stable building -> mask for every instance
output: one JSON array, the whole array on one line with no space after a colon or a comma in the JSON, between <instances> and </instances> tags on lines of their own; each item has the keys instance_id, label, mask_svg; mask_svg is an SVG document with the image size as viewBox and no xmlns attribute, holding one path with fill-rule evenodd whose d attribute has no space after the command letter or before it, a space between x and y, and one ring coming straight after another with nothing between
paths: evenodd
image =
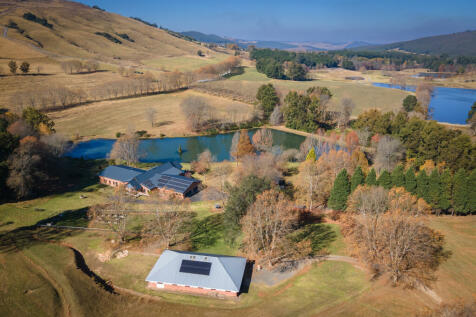
<instances>
[{"instance_id":1,"label":"stable building","mask_svg":"<svg viewBox=\"0 0 476 317\"><path fill-rule=\"evenodd\" d=\"M151 192L157 192L161 195L169 197L172 196L184 198L192 195L197 192L200 181L191 177L189 172L183 171L180 163L167 162L161 165L146 170L120 165L107 166L99 175L100 183L115 187L124 186L128 190L143 193L148 195Z\"/></svg>"},{"instance_id":2,"label":"stable building","mask_svg":"<svg viewBox=\"0 0 476 317\"><path fill-rule=\"evenodd\" d=\"M239 295L246 267L246 258L240 257L190 252L181 251L165 250L161 255L148 275L146 279L149 288L157 290L161 290L219 297L235 297Z\"/></svg>"}]
</instances>

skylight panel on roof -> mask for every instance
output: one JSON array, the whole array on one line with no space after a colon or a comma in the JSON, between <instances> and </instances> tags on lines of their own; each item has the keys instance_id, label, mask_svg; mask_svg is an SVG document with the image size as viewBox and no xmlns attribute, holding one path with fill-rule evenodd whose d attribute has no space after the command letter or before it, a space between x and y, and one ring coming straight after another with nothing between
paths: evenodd
<instances>
[{"instance_id":1,"label":"skylight panel on roof","mask_svg":"<svg viewBox=\"0 0 476 317\"><path fill-rule=\"evenodd\" d=\"M179 271L182 273L189 273L193 274L206 275L208 276L210 273L212 263L210 262L198 261L186 260L182 260L181 266Z\"/></svg>"}]
</instances>

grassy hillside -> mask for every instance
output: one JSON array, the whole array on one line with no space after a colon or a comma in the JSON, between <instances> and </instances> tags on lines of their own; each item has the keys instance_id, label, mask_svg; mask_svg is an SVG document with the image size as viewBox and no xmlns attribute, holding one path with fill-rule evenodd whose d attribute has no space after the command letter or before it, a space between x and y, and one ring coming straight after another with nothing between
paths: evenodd
<instances>
[{"instance_id":1,"label":"grassy hillside","mask_svg":"<svg viewBox=\"0 0 476 317\"><path fill-rule=\"evenodd\" d=\"M0 3L0 25L6 26L2 32L10 42L8 47L0 45L0 58L13 58L24 54L32 49L42 54L60 58L65 57L75 57L119 63L140 64L142 60L160 57L181 56L195 56L198 49L202 50L206 56L212 57L221 54L202 47L196 43L173 36L166 31L145 24L134 19L99 10L78 3L62 1L19 1L4 3ZM23 16L30 13L39 19L46 19L48 27Z\"/></svg>"},{"instance_id":2,"label":"grassy hillside","mask_svg":"<svg viewBox=\"0 0 476 317\"><path fill-rule=\"evenodd\" d=\"M424 54L440 54L457 55L476 56L476 30L443 35L435 36L421 38L409 41L400 42L382 45L368 46L359 47L358 50L394 50L396 49L409 52Z\"/></svg>"}]
</instances>

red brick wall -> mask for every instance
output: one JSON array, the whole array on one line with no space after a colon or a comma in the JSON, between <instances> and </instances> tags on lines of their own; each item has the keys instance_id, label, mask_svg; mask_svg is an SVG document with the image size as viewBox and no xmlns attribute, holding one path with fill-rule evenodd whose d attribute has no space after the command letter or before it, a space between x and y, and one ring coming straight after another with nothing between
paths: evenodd
<instances>
[{"instance_id":1,"label":"red brick wall","mask_svg":"<svg viewBox=\"0 0 476 317\"><path fill-rule=\"evenodd\" d=\"M121 185L125 185L126 183L112 179L101 176L99 177L101 185L102 184L105 184L109 186L116 187L120 186Z\"/></svg>"},{"instance_id":2,"label":"red brick wall","mask_svg":"<svg viewBox=\"0 0 476 317\"><path fill-rule=\"evenodd\" d=\"M157 287L157 283L153 282L149 282L148 285L149 288L157 290L163 290L175 292L180 292L193 294L210 296L219 297L225 296L230 297L236 297L238 294L235 292L215 290L207 289L182 286L167 284L161 284L165 286L162 288Z\"/></svg>"}]
</instances>

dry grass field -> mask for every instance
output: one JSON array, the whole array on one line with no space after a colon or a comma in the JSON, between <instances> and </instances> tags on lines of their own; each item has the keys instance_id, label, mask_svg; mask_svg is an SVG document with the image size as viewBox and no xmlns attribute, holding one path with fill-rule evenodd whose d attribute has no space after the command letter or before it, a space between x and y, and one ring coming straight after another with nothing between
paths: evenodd
<instances>
[{"instance_id":1,"label":"dry grass field","mask_svg":"<svg viewBox=\"0 0 476 317\"><path fill-rule=\"evenodd\" d=\"M162 134L175 137L194 134L187 129L185 117L180 108L180 103L186 98L192 96L199 96L205 99L214 110L214 117L219 118L230 118L232 113L237 120L247 119L252 112L252 106L247 104L192 91L172 93L136 98L112 101L104 101L48 114L55 122L56 131L68 137L77 134L82 137L89 138L103 137L108 138L115 138L116 132L126 132L129 127L134 130L145 130L152 136L158 137ZM155 126L151 127L146 115L148 108L156 109Z\"/></svg>"},{"instance_id":2,"label":"dry grass field","mask_svg":"<svg viewBox=\"0 0 476 317\"><path fill-rule=\"evenodd\" d=\"M384 111L391 111L401 109L402 101L409 93L402 91L382 88L372 86L370 81L358 82L343 79L343 73L345 78L346 72L329 70L324 79L316 79L309 81L294 81L269 79L263 74L257 72L255 68L247 67L242 75L235 76L227 80L205 83L202 85L211 89L228 90L244 96L255 96L258 88L263 84L268 83L272 83L277 89L282 99L283 99L289 91L294 90L305 92L307 88L314 86L324 86L329 88L334 95L331 102L331 108L339 109L339 103L342 98L351 98L356 105L353 115L357 115L369 108L378 108ZM318 74L318 77L322 75Z\"/></svg>"},{"instance_id":3,"label":"dry grass field","mask_svg":"<svg viewBox=\"0 0 476 317\"><path fill-rule=\"evenodd\" d=\"M212 64L216 64L224 60L229 57L229 55L221 54L216 54L212 56L200 57L195 54L193 55L187 55L172 57L161 57L142 61L148 67L153 67L160 70L174 71L175 70L182 71L182 72L195 70L203 66L206 66Z\"/></svg>"}]
</instances>

